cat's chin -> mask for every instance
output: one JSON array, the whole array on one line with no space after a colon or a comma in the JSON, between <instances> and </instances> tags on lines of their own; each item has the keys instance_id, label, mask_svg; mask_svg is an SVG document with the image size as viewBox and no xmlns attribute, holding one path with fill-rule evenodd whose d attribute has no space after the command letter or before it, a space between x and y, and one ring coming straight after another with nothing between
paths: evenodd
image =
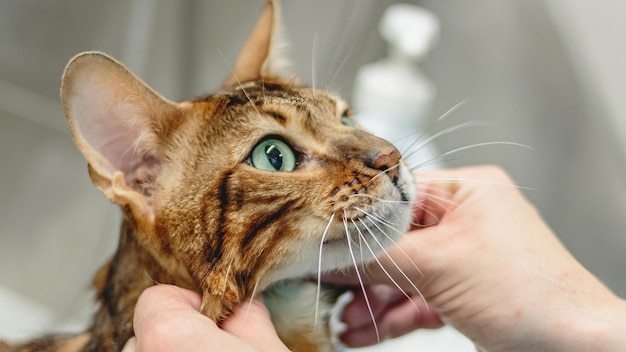
<instances>
[{"instance_id":1,"label":"cat's chin","mask_svg":"<svg viewBox=\"0 0 626 352\"><path fill-rule=\"evenodd\" d=\"M415 199L417 190L412 173L405 165L401 163L398 182L393 184L389 183L385 198L372 202L367 212L354 212L355 217L351 217L346 211L343 216L336 215L328 224L322 237L321 233L309 236L310 242L302 245L294 255L298 259L290 260L289 264L276 271L273 276L272 282L288 279L317 277L317 273L343 269L356 266L365 261L371 260L385 252L388 248L393 247L409 228L412 217L412 204ZM324 223L308 227L320 229Z\"/></svg>"},{"instance_id":2,"label":"cat's chin","mask_svg":"<svg viewBox=\"0 0 626 352\"><path fill-rule=\"evenodd\" d=\"M334 245L346 240L343 238L335 238L333 239L328 239L323 241L322 244L324 246Z\"/></svg>"}]
</instances>

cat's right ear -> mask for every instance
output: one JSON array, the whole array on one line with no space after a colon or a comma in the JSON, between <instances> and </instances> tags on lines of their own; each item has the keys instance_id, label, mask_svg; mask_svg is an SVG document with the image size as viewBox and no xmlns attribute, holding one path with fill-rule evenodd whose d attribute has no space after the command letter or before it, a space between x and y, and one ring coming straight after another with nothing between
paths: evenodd
<instances>
[{"instance_id":1,"label":"cat's right ear","mask_svg":"<svg viewBox=\"0 0 626 352\"><path fill-rule=\"evenodd\" d=\"M283 49L286 45L281 28L281 14L280 5L278 0L266 0L266 3L259 17L255 26L250 34L239 55L230 75L223 84L225 86L232 86L244 82L270 76L277 77L282 76L285 72L288 65L288 61L284 55Z\"/></svg>"},{"instance_id":2,"label":"cat's right ear","mask_svg":"<svg viewBox=\"0 0 626 352\"><path fill-rule=\"evenodd\" d=\"M174 103L162 98L121 64L107 55L96 52L87 52L74 57L68 64L62 79L61 97L68 124L75 143L88 161L90 174L95 185L112 201L123 206L129 206L138 220L152 215L148 192L143 191L145 183L155 179L160 169L162 141L175 119L180 116L180 107Z\"/></svg>"}]
</instances>

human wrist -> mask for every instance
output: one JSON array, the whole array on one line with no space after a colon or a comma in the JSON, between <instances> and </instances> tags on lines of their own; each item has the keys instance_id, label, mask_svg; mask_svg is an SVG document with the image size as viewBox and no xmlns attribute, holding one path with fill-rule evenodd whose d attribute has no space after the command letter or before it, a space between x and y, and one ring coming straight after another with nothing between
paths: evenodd
<instances>
[{"instance_id":1,"label":"human wrist","mask_svg":"<svg viewBox=\"0 0 626 352\"><path fill-rule=\"evenodd\" d=\"M591 307L592 313L574 309L564 314L560 314L558 319L550 319L554 312L547 312L544 321L538 321L530 326L521 321L517 332L502 340L491 341L485 346L476 345L478 351L485 352L499 351L516 352L534 351L557 352L575 351L580 352L620 352L626 350L626 305L626 301L614 298L598 306Z\"/></svg>"},{"instance_id":2,"label":"human wrist","mask_svg":"<svg viewBox=\"0 0 626 352\"><path fill-rule=\"evenodd\" d=\"M626 318L626 301L612 295L607 300L594 307L590 307L593 311L587 316L582 314L572 317L570 322L564 322L559 326L555 326L554 331L555 343L564 342L559 349L554 349L554 351L569 351L573 350L580 351L598 351L605 352L626 350ZM572 312L575 316L577 312Z\"/></svg>"},{"instance_id":3,"label":"human wrist","mask_svg":"<svg viewBox=\"0 0 626 352\"><path fill-rule=\"evenodd\" d=\"M542 287L530 295L519 294L515 302L510 302L507 311L512 314L504 315L501 308L495 310L500 312L497 319L491 320L499 322L499 329L495 329L495 334L476 339L477 342L484 341L486 345L477 347L482 351L548 351L552 352L569 351L626 351L626 300L620 299L583 267L570 263L572 270L551 272L552 277L562 279L547 283L539 284L540 280L536 280L535 288Z\"/></svg>"},{"instance_id":4,"label":"human wrist","mask_svg":"<svg viewBox=\"0 0 626 352\"><path fill-rule=\"evenodd\" d=\"M584 306L556 303L545 311L543 317L538 320L536 315L532 320L536 322L530 326L526 325L527 331L521 331L516 340L509 344L509 348L496 348L492 351L540 351L552 352L571 351L583 352L590 351L599 352L626 351L626 343L626 301L619 299L606 289L604 297L586 297ZM493 350L488 348L483 351L491 351Z\"/></svg>"}]
</instances>

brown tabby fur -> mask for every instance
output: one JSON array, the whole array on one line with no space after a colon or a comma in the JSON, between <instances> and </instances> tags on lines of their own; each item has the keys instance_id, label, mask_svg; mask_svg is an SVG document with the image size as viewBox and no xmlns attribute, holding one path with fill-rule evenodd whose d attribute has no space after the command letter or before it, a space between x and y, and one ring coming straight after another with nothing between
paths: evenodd
<instances>
[{"instance_id":1,"label":"brown tabby fur","mask_svg":"<svg viewBox=\"0 0 626 352\"><path fill-rule=\"evenodd\" d=\"M346 225L353 229L363 216L357 207L379 212L381 219L401 212L399 228L407 227L413 190L401 184L412 184L398 151L388 143L365 132L342 124L349 111L345 102L332 94L298 85L291 79L276 77L272 51L276 29L277 3L269 0L222 91L191 101L173 103L159 96L115 60L101 53L82 53L69 63L63 78L62 100L74 141L89 162L89 173L95 185L111 200L121 207L123 218L118 249L112 259L97 274L94 281L99 306L90 329L85 334L70 336L49 336L18 346L9 347L0 343L0 351L120 351L133 332L134 307L141 292L156 283L167 283L194 290L202 294L202 313L219 323L230 314L234 306L279 280L313 276L317 271L319 247L326 233L322 270L352 265L347 256ZM254 168L249 161L250 150L267 136L279 136L297 152L298 166L293 172L269 172ZM298 351L331 350L326 326L322 331L323 337L307 332L311 327L296 327L290 332L281 332L282 338ZM398 201L390 206L376 199Z\"/></svg>"}]
</instances>

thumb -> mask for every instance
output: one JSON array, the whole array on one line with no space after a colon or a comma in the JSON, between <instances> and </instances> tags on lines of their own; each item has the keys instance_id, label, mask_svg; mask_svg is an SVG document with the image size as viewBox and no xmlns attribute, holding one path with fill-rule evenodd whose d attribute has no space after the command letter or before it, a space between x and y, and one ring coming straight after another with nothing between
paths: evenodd
<instances>
[{"instance_id":1,"label":"thumb","mask_svg":"<svg viewBox=\"0 0 626 352\"><path fill-rule=\"evenodd\" d=\"M265 306L262 297L258 297L247 303L243 303L236 307L233 315L222 324L222 329L226 331L251 345L256 347L263 351L289 351L280 339L270 319L270 315L268 310Z\"/></svg>"}]
</instances>

